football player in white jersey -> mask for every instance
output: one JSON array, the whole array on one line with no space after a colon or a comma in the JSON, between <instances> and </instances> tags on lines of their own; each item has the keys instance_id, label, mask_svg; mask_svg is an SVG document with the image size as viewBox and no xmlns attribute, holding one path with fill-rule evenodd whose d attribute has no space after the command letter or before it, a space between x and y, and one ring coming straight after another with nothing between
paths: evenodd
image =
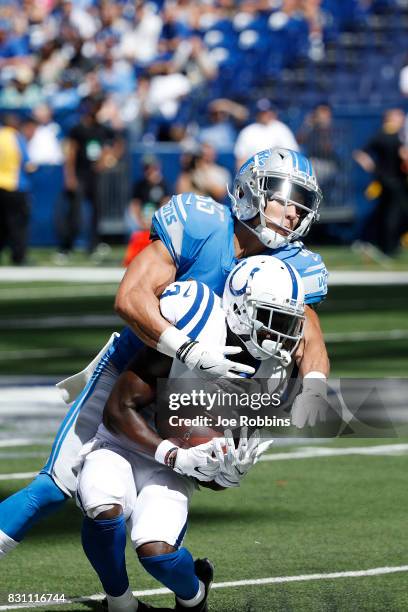
<instances>
[{"instance_id":1,"label":"football player in white jersey","mask_svg":"<svg viewBox=\"0 0 408 612\"><path fill-rule=\"evenodd\" d=\"M298 415L298 423L313 423L319 410L315 407L326 398L319 398L309 381L319 377L324 383L328 374L329 364L317 314L313 308L325 297L327 290L327 272L320 256L306 249L301 241L317 218L321 194L310 162L300 153L281 148L259 152L245 164L235 176L231 210L209 198L188 194L175 195L168 204L155 213L152 229L153 242L131 264L118 292L116 308L129 324L119 335L115 335L93 363L79 376L72 377L64 386L69 410L57 433L49 459L40 473L30 484L0 503L0 558L16 547L36 521L59 508L74 493L76 481L74 463L82 445L94 436L101 419L104 404L115 381L130 359L145 343L172 357L180 358L190 370L207 377L252 372L253 366L229 358L229 349L225 347L220 351L212 346L206 347L186 333L170 324L160 313L158 297L167 285L176 280L195 279L204 283L218 295L222 293L227 276L240 259L261 253L272 255L288 263L299 272L305 287L305 314L304 355L299 368L304 387L294 403L293 412Z\"/></svg>"},{"instance_id":2,"label":"football player in white jersey","mask_svg":"<svg viewBox=\"0 0 408 612\"><path fill-rule=\"evenodd\" d=\"M113 612L130 612L145 609L145 604L136 601L131 594L125 564L126 522L133 545L144 568L176 595L176 610L206 611L208 594L213 574L212 566L208 559L194 560L187 548L180 548L186 529L189 502L196 487L195 478L203 485L217 490L237 486L271 442L261 443L257 431L247 440L244 432L236 450L230 434L226 440L228 450L225 455L220 438L191 448L179 447L174 439L163 439L161 431L156 429L152 404L156 396L156 378L166 376L171 365L170 378L191 378L195 375L180 360L165 358L161 361L147 347L119 377L105 406L103 423L99 427L96 437L82 453L83 465L78 478L77 500L85 515L82 534L84 550L100 578L107 595L109 610ZM185 327L187 333L204 346L217 346L221 352L227 341L233 347L243 347L243 357L256 368L255 377L271 381L270 392L279 385L282 393L295 361L301 362L304 318L304 291L300 275L288 264L271 256L255 256L244 260L233 269L226 282L223 302L206 286L196 281L175 282L163 292L160 301L161 314L176 327Z\"/></svg>"}]
</instances>

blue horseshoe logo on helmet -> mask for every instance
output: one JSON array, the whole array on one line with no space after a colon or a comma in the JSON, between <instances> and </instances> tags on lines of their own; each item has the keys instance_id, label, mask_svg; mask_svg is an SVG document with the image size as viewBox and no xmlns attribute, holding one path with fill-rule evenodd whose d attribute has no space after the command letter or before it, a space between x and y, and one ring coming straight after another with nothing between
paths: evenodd
<instances>
[{"instance_id":1,"label":"blue horseshoe logo on helmet","mask_svg":"<svg viewBox=\"0 0 408 612\"><path fill-rule=\"evenodd\" d=\"M252 279L255 273L261 269L258 267L253 268L249 275L249 278L241 289L234 289L232 283L236 273L242 269L247 263L247 261L244 261L240 266L236 268L236 269L231 276L229 282L229 288L232 295L237 296L243 295L246 291L248 283L248 280Z\"/></svg>"}]
</instances>

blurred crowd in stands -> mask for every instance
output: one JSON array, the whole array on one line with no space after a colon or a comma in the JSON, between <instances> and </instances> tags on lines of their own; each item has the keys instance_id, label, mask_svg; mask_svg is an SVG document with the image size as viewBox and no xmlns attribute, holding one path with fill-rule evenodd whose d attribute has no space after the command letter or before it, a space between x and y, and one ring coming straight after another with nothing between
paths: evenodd
<instances>
[{"instance_id":1,"label":"blurred crowd in stands","mask_svg":"<svg viewBox=\"0 0 408 612\"><path fill-rule=\"evenodd\" d=\"M151 146L158 142L173 142L182 145L181 170L174 185L166 184L159 160L153 154L143 157L141 179L115 200L132 201L126 212L126 229L137 233L140 245L146 244L151 216L172 191L194 191L226 202L226 186L233 170L258 150L276 145L303 150L311 157L324 192L342 205L346 193L338 190L339 168L344 168L344 152L339 151L345 136L336 131L331 108L356 104L403 109L408 94L408 58L406 48L408 25L408 0L207 0L195 3L185 0L116 0L18 0L0 3L0 112L3 116L0 140L15 162L15 149L21 152L19 180L9 179L11 168L0 169L0 191L28 192L29 174L41 165L64 165L64 203L58 224L59 253L62 261L73 249L81 225L81 201L88 200L91 208L91 228L87 248L93 254L101 241L100 207L102 179L129 183L128 152L137 145ZM26 198L19 198L20 218L6 219L5 204L0 205L0 220L11 236L13 262L24 263L28 216ZM370 142L354 159L367 171L373 172L383 153ZM294 105L302 109L303 123L295 135L279 116L279 111ZM377 242L384 253L394 253L399 215L395 212L390 231L392 246ZM228 169L216 162L224 154L234 154L234 166ZM402 121L396 138L407 144L407 130L402 109ZM14 239L13 228L20 226L23 239ZM406 197L400 188L398 209ZM11 128L18 136L12 144ZM0 235L0 252L5 240Z\"/></svg>"},{"instance_id":2,"label":"blurred crowd in stands","mask_svg":"<svg viewBox=\"0 0 408 612\"><path fill-rule=\"evenodd\" d=\"M16 0L0 3L0 109L32 109L45 102L65 132L77 121L75 115L83 98L99 95L105 99L100 115L115 129L128 129L134 142L156 140L177 141L200 132L205 120L208 129L222 117L225 140L221 145L228 148L234 137L234 127L246 119L245 112L233 106L211 107L209 101L223 97L241 101L253 112L251 101L262 96L258 90L268 87L276 90L276 99L285 94L285 87L289 85L292 92L304 77L307 81L303 105L315 106L325 84L321 81L334 58L338 68L328 93L334 93L336 78L340 95L345 81L359 68L355 64L349 74L342 69L353 63L353 52L360 46L360 56L382 51L382 45L400 45L401 39L408 0L208 0L194 3L187 0L119 0L115 2L98 0ZM378 24L392 30L394 36L381 38L381 28L371 31L380 15L385 19ZM292 83L290 69L306 73L294 75L298 83ZM313 84L315 67L319 67L318 83ZM401 64L404 47L399 47L398 60Z\"/></svg>"}]
</instances>

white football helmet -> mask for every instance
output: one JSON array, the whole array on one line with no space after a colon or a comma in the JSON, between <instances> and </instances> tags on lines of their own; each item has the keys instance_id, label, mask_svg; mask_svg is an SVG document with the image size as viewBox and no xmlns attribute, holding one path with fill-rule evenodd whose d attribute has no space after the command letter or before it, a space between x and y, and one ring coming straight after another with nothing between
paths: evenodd
<instances>
[{"instance_id":1,"label":"white football helmet","mask_svg":"<svg viewBox=\"0 0 408 612\"><path fill-rule=\"evenodd\" d=\"M252 356L261 360L273 357L286 366L290 364L292 355L303 335L304 315L304 292L303 283L297 271L284 261L269 255L250 257L241 261L231 272L226 281L223 296L223 306L229 328L240 340Z\"/></svg>"},{"instance_id":2,"label":"white football helmet","mask_svg":"<svg viewBox=\"0 0 408 612\"><path fill-rule=\"evenodd\" d=\"M310 161L301 153L283 148L274 148L259 152L245 162L236 175L234 181L232 195L229 191L232 213L269 248L278 248L307 234L312 223L319 219L318 210L322 198L322 194ZM300 215L299 223L293 231L286 229L284 223L287 205L295 205ZM266 204L268 200L276 200L282 204L282 215L279 222L268 218L265 213ZM260 224L255 228L246 222L260 214ZM283 234L267 226L268 221L278 229L283 230Z\"/></svg>"}]
</instances>

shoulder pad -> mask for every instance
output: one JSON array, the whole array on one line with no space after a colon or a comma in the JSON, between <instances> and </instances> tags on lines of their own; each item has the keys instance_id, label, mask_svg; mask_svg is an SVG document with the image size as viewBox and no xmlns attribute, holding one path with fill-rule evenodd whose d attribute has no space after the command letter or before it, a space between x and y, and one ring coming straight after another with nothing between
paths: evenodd
<instances>
[{"instance_id":1,"label":"shoulder pad","mask_svg":"<svg viewBox=\"0 0 408 612\"><path fill-rule=\"evenodd\" d=\"M215 201L211 198L191 193L184 193L172 197L168 203L155 212L153 216L151 238L159 239L166 245L178 269L182 262L187 262L197 257L197 249L199 242L206 240L215 233L224 233L232 220L232 214L229 208Z\"/></svg>"},{"instance_id":2,"label":"shoulder pad","mask_svg":"<svg viewBox=\"0 0 408 612\"><path fill-rule=\"evenodd\" d=\"M210 320L210 316L213 320L216 315L219 320L219 315L218 311L222 311L222 320L224 320L223 313L220 300L208 286L198 281L193 280L185 281L175 282L168 286L160 297L160 308L162 316L179 329L184 331L191 338L196 339L197 337Z\"/></svg>"}]
</instances>

